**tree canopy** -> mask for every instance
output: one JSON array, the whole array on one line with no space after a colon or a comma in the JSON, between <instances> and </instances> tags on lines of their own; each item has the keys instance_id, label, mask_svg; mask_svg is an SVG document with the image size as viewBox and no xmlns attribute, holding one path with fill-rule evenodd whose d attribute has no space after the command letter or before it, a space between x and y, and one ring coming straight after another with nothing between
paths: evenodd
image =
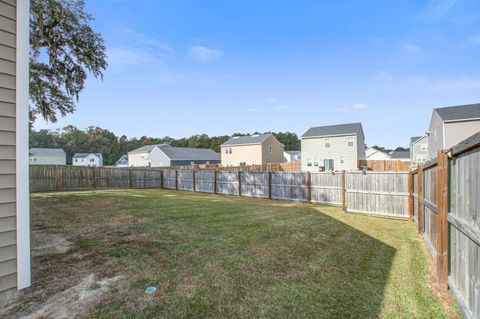
<instances>
[{"instance_id":1,"label":"tree canopy","mask_svg":"<svg viewBox=\"0 0 480 319\"><path fill-rule=\"evenodd\" d=\"M103 79L103 73L107 66L107 60L106 49L102 36L91 28L90 23L94 18L85 11L85 4L83 0L31 0L30 29L30 114L32 123L39 115L50 122L56 122L58 114L64 116L75 111L75 100L79 100L79 95L85 87L85 82L89 74Z\"/></svg>"}]
</instances>

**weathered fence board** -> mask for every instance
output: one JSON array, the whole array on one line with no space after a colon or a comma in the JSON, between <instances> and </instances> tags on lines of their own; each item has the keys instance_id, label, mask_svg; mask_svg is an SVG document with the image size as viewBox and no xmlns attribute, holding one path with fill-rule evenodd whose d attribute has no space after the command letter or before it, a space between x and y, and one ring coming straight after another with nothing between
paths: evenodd
<instances>
[{"instance_id":1,"label":"weathered fence board","mask_svg":"<svg viewBox=\"0 0 480 319\"><path fill-rule=\"evenodd\" d=\"M408 173L398 172L369 172L365 174L360 172L346 172L346 194L348 211L392 217L409 218L408 205L409 187Z\"/></svg>"},{"instance_id":2,"label":"weathered fence board","mask_svg":"<svg viewBox=\"0 0 480 319\"><path fill-rule=\"evenodd\" d=\"M195 185L197 193L198 192L210 193L214 193L215 191L215 172L213 171L207 171L201 170L196 172Z\"/></svg>"},{"instance_id":3,"label":"weathered fence board","mask_svg":"<svg viewBox=\"0 0 480 319\"><path fill-rule=\"evenodd\" d=\"M328 204L333 205L342 205L342 188L341 173L311 173L311 202Z\"/></svg>"},{"instance_id":4,"label":"weathered fence board","mask_svg":"<svg viewBox=\"0 0 480 319\"><path fill-rule=\"evenodd\" d=\"M273 199L287 200L294 201L307 201L307 173L284 173L272 172L271 183L271 195Z\"/></svg>"},{"instance_id":5,"label":"weathered fence board","mask_svg":"<svg viewBox=\"0 0 480 319\"><path fill-rule=\"evenodd\" d=\"M219 194L232 195L239 195L238 174L238 172L233 172L219 171L221 172L217 172L217 182L216 180L217 188L217 193Z\"/></svg>"},{"instance_id":6,"label":"weathered fence board","mask_svg":"<svg viewBox=\"0 0 480 319\"><path fill-rule=\"evenodd\" d=\"M241 192L242 196L264 198L269 198L269 172L252 172L250 173L241 173Z\"/></svg>"},{"instance_id":7,"label":"weathered fence board","mask_svg":"<svg viewBox=\"0 0 480 319\"><path fill-rule=\"evenodd\" d=\"M193 171L182 170L178 170L178 179L177 183L179 191L180 190L184 190L193 191Z\"/></svg>"},{"instance_id":8,"label":"weathered fence board","mask_svg":"<svg viewBox=\"0 0 480 319\"><path fill-rule=\"evenodd\" d=\"M438 178L437 165L434 165L424 170L424 236L426 243L427 247L430 251L435 259L437 254L436 248L437 244L437 225L438 195L437 190Z\"/></svg>"},{"instance_id":9,"label":"weathered fence board","mask_svg":"<svg viewBox=\"0 0 480 319\"><path fill-rule=\"evenodd\" d=\"M480 148L459 155L451 162L450 175L450 211L448 216L450 227L450 269L449 284L455 294L464 314L468 318L480 319L480 164Z\"/></svg>"},{"instance_id":10,"label":"weathered fence board","mask_svg":"<svg viewBox=\"0 0 480 319\"><path fill-rule=\"evenodd\" d=\"M163 170L163 186L161 187L168 189L176 189L177 184L176 177L177 172L174 170Z\"/></svg>"}]
</instances>

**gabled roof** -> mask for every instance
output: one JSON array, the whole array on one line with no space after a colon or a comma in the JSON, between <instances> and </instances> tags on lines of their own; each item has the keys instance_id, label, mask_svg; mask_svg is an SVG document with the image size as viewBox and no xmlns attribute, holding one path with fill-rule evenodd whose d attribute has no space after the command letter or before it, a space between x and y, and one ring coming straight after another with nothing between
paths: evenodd
<instances>
[{"instance_id":1,"label":"gabled roof","mask_svg":"<svg viewBox=\"0 0 480 319\"><path fill-rule=\"evenodd\" d=\"M216 161L220 161L220 154L215 152L210 149L195 148L177 147L172 147L166 144L164 144L157 147L171 160L186 160L191 161L195 160Z\"/></svg>"},{"instance_id":2,"label":"gabled roof","mask_svg":"<svg viewBox=\"0 0 480 319\"><path fill-rule=\"evenodd\" d=\"M417 136L415 137L411 137L410 144L414 144L415 143L424 137L426 136Z\"/></svg>"},{"instance_id":3,"label":"gabled roof","mask_svg":"<svg viewBox=\"0 0 480 319\"><path fill-rule=\"evenodd\" d=\"M61 156L65 156L65 153L63 149L59 148L32 148L29 150L29 154L32 155L37 155L56 156L54 155Z\"/></svg>"},{"instance_id":4,"label":"gabled roof","mask_svg":"<svg viewBox=\"0 0 480 319\"><path fill-rule=\"evenodd\" d=\"M473 119L480 119L480 104L469 104L471 105L466 105L438 108L434 109L443 121L453 121Z\"/></svg>"},{"instance_id":5,"label":"gabled roof","mask_svg":"<svg viewBox=\"0 0 480 319\"><path fill-rule=\"evenodd\" d=\"M273 134L271 133L267 133L265 134L260 134L241 136L236 136L232 137L226 142L222 144L222 146L226 146L245 145L254 145L261 144L266 141L269 137L273 136Z\"/></svg>"},{"instance_id":6,"label":"gabled roof","mask_svg":"<svg viewBox=\"0 0 480 319\"><path fill-rule=\"evenodd\" d=\"M127 161L128 163L128 155L124 154L126 155L123 155L115 162L118 163L122 161Z\"/></svg>"},{"instance_id":7,"label":"gabled roof","mask_svg":"<svg viewBox=\"0 0 480 319\"><path fill-rule=\"evenodd\" d=\"M73 157L74 158L85 158L92 154L99 158L102 158L103 157L101 153L75 153Z\"/></svg>"},{"instance_id":8,"label":"gabled roof","mask_svg":"<svg viewBox=\"0 0 480 319\"><path fill-rule=\"evenodd\" d=\"M301 154L301 151L284 151L284 152L289 154L293 156L297 156Z\"/></svg>"},{"instance_id":9,"label":"gabled roof","mask_svg":"<svg viewBox=\"0 0 480 319\"><path fill-rule=\"evenodd\" d=\"M329 136L342 135L354 135L352 134L358 135L363 134L363 129L361 123L350 123L348 124L344 124L325 126L314 127L310 128L307 132L302 135L302 138L315 137Z\"/></svg>"},{"instance_id":10,"label":"gabled roof","mask_svg":"<svg viewBox=\"0 0 480 319\"><path fill-rule=\"evenodd\" d=\"M132 151L128 152L128 154L135 154L146 153L150 153L155 147L166 146L171 147L167 144L154 144L150 145L146 145Z\"/></svg>"},{"instance_id":11,"label":"gabled roof","mask_svg":"<svg viewBox=\"0 0 480 319\"><path fill-rule=\"evenodd\" d=\"M391 155L391 159L410 159L410 151L393 151Z\"/></svg>"}]
</instances>

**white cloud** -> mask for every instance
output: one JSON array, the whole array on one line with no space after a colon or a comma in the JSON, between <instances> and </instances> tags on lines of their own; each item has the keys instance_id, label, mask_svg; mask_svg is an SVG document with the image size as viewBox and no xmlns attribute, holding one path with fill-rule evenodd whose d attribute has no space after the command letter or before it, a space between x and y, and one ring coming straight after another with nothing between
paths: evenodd
<instances>
[{"instance_id":1,"label":"white cloud","mask_svg":"<svg viewBox=\"0 0 480 319\"><path fill-rule=\"evenodd\" d=\"M276 109L280 111L286 110L290 109L290 107L283 105L280 106L276 108Z\"/></svg>"},{"instance_id":2,"label":"white cloud","mask_svg":"<svg viewBox=\"0 0 480 319\"><path fill-rule=\"evenodd\" d=\"M219 50L202 46L191 46L188 51L188 55L191 59L199 62L208 63L216 60L222 57L223 53Z\"/></svg>"},{"instance_id":3,"label":"white cloud","mask_svg":"<svg viewBox=\"0 0 480 319\"><path fill-rule=\"evenodd\" d=\"M252 108L248 108L249 113L250 112L254 112L255 113L259 111L257 108L251 107Z\"/></svg>"},{"instance_id":4,"label":"white cloud","mask_svg":"<svg viewBox=\"0 0 480 319\"><path fill-rule=\"evenodd\" d=\"M409 53L415 53L419 52L423 50L421 46L411 43L405 43L401 45L401 49L406 52Z\"/></svg>"},{"instance_id":5,"label":"white cloud","mask_svg":"<svg viewBox=\"0 0 480 319\"><path fill-rule=\"evenodd\" d=\"M427 20L434 21L440 19L446 15L455 4L458 0L430 0L424 10L420 13L419 18Z\"/></svg>"},{"instance_id":6,"label":"white cloud","mask_svg":"<svg viewBox=\"0 0 480 319\"><path fill-rule=\"evenodd\" d=\"M278 100L275 98L270 98L268 101L268 103L274 103Z\"/></svg>"},{"instance_id":7,"label":"white cloud","mask_svg":"<svg viewBox=\"0 0 480 319\"><path fill-rule=\"evenodd\" d=\"M354 111L367 109L370 107L365 103L361 102L357 102L349 106L344 106L336 107L335 109L340 112L345 113L350 111Z\"/></svg>"}]
</instances>

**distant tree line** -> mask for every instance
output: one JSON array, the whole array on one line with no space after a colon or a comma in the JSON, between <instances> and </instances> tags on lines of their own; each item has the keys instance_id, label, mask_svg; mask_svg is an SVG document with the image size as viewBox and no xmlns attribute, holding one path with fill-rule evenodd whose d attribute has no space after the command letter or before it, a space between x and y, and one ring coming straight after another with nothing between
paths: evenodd
<instances>
[{"instance_id":1,"label":"distant tree line","mask_svg":"<svg viewBox=\"0 0 480 319\"><path fill-rule=\"evenodd\" d=\"M32 130L30 133L30 147L53 148L63 148L67 155L67 163L71 165L71 159L74 154L80 152L94 152L103 154L105 165L113 165L123 154L145 145L160 144L165 143L177 147L210 148L219 153L221 145L231 137L226 135L220 136L209 136L205 134L191 136L187 138L176 139L168 136L161 138L156 138L144 136L137 138L129 138L124 135L119 137L109 130L91 126L84 130L79 129L71 125L63 128L64 129L50 130L43 129L38 131ZM295 133L285 132L273 133L278 140L285 145L285 150L300 150L300 139ZM241 136L247 134L236 133L232 136ZM260 134L256 132L253 134Z\"/></svg>"}]
</instances>

